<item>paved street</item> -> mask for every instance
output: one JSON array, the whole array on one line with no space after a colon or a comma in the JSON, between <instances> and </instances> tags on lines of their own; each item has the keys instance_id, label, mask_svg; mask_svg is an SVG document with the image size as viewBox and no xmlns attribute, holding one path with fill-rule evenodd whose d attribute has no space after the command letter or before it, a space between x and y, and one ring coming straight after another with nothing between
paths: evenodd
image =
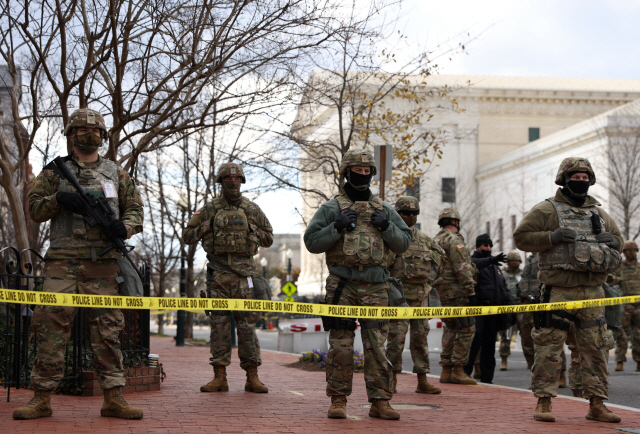
<instances>
[{"instance_id":1,"label":"paved street","mask_svg":"<svg viewBox=\"0 0 640 434\"><path fill-rule=\"evenodd\" d=\"M610 382L610 403L636 408L640 408L640 372L635 372L635 363L631 361L630 350L627 357L629 361L625 365L625 372L614 372L613 350L609 358ZM518 336L515 348L512 348L512 354L509 360L507 371L499 371L500 360L496 349L497 366L494 378L494 384L511 387L526 389L530 386L530 372L527 367ZM439 359L442 329L433 327L429 335L431 371L431 375L440 376L441 367L438 363ZM261 348L271 350L277 350L277 331L258 330L258 334ZM413 367L407 337L403 359L403 370L411 372ZM209 328L194 326L194 338L209 340ZM165 326L165 334L175 336L175 326ZM560 395L573 396L568 386L566 389L560 389ZM569 351L565 346L565 350L568 359ZM152 333L158 326L152 325Z\"/></svg>"}]
</instances>

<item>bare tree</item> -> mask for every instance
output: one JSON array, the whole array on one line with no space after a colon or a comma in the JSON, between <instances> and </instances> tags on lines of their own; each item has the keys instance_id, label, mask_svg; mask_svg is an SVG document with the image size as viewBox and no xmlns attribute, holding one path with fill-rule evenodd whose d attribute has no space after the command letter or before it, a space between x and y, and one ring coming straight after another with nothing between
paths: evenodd
<instances>
[{"instance_id":1,"label":"bare tree","mask_svg":"<svg viewBox=\"0 0 640 434\"><path fill-rule=\"evenodd\" d=\"M640 115L616 115L608 118L604 132L607 143L605 150L607 165L605 185L610 197L610 206L612 215L618 224L623 236L628 240L635 240L640 234Z\"/></svg>"}]
</instances>

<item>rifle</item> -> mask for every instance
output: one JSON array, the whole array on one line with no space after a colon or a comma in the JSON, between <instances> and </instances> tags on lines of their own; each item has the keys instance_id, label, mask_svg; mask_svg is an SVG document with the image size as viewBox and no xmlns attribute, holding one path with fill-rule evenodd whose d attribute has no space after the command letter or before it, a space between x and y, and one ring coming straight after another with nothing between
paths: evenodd
<instances>
[{"instance_id":1,"label":"rifle","mask_svg":"<svg viewBox=\"0 0 640 434\"><path fill-rule=\"evenodd\" d=\"M200 290L200 298L208 298L206 293L205 290ZM213 313L213 311L211 310L205 310L205 315L207 316L211 316Z\"/></svg>"},{"instance_id":2,"label":"rifle","mask_svg":"<svg viewBox=\"0 0 640 434\"><path fill-rule=\"evenodd\" d=\"M72 185L82 198L86 206L85 210L82 214L83 219L91 226L99 225L106 234L104 230L106 223L112 220L115 213L105 196L96 199L93 195L87 194L80 185L76 178L65 163L65 158L61 157L56 157L53 162L55 166L51 167L54 172L66 180ZM103 256L114 249L121 253L131 264L142 280L143 275L128 254L136 247L126 245L123 239L118 237L109 236L112 245L101 251L98 256Z\"/></svg>"}]
</instances>

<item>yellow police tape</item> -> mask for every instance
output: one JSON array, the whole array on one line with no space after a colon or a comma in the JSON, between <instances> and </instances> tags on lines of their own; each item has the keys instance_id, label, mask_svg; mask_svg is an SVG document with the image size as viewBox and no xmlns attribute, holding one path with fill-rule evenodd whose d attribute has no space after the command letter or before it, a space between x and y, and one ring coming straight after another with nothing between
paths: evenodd
<instances>
[{"instance_id":1,"label":"yellow police tape","mask_svg":"<svg viewBox=\"0 0 640 434\"><path fill-rule=\"evenodd\" d=\"M640 303L640 295L624 297L523 305L464 307L380 307L346 306L292 302L237 299L138 297L91 295L55 293L0 289L0 302L12 303L74 307L134 309L186 310L192 311L215 310L279 312L353 318L386 319L444 318L474 316L508 313L520 313L553 310L581 309L622 304Z\"/></svg>"}]
</instances>

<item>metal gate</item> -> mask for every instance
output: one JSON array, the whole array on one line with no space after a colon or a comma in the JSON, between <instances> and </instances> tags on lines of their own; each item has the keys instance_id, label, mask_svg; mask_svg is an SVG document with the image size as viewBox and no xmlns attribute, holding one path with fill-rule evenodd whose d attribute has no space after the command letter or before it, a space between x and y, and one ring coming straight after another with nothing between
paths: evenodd
<instances>
[{"instance_id":1,"label":"metal gate","mask_svg":"<svg viewBox=\"0 0 640 434\"><path fill-rule=\"evenodd\" d=\"M10 391L12 387L19 389L30 385L30 374L36 351L37 342L31 330L31 320L35 304L0 303L0 385L7 389L7 401L10 401ZM59 388L70 394L79 394L82 386L82 370L92 370L93 358L89 327L91 309L79 308L74 320L70 337L66 347L64 375ZM0 250L0 260L4 260L4 272L0 273L0 287L25 291L42 291L45 276L42 274L44 259L39 253L29 249L19 252L15 247L8 247ZM120 336L121 347L126 367L146 365L150 344L150 310L124 309L125 326ZM150 269L145 263L140 269L143 275L143 286L144 296L150 296ZM31 256L31 262L24 262L28 251Z\"/></svg>"}]
</instances>

